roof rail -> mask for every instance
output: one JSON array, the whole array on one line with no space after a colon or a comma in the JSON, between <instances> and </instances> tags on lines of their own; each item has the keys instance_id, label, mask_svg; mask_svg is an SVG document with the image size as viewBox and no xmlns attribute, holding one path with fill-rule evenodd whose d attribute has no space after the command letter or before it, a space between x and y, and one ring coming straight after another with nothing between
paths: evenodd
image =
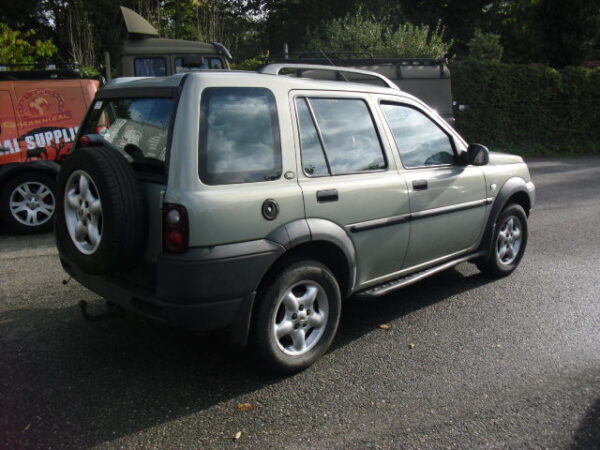
<instances>
[{"instance_id":1,"label":"roof rail","mask_svg":"<svg viewBox=\"0 0 600 450\"><path fill-rule=\"evenodd\" d=\"M344 67L327 65L302 64L284 63L275 63L264 66L257 71L260 73L266 74L279 75L280 70L287 69L296 69L298 72L298 76L301 76L302 72L308 70L330 71L341 75L344 79L344 81L350 81L342 73L350 73L370 76L379 80L387 87L394 89L399 90L399 87L386 77L378 73L370 71Z\"/></svg>"}]
</instances>

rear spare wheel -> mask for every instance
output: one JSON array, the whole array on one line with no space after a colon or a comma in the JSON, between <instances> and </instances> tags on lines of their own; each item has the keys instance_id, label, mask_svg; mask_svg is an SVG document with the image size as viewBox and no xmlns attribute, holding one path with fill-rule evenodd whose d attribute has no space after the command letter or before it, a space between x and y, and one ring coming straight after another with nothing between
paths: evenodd
<instances>
[{"instance_id":1,"label":"rear spare wheel","mask_svg":"<svg viewBox=\"0 0 600 450\"><path fill-rule=\"evenodd\" d=\"M57 213L55 230L57 243L66 254L72 263L88 273L104 273L133 267L143 255L147 232L147 215L143 194L132 167L118 151L104 147L88 147L76 150L69 157L60 172L58 178Z\"/></svg>"}]
</instances>

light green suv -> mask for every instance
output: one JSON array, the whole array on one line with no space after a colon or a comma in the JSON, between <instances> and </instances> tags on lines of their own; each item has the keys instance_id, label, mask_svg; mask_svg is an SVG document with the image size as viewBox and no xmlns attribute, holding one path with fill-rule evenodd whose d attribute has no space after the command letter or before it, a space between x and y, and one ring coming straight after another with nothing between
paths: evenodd
<instances>
[{"instance_id":1,"label":"light green suv","mask_svg":"<svg viewBox=\"0 0 600 450\"><path fill-rule=\"evenodd\" d=\"M73 278L119 307L165 324L193 330L227 330L233 343L244 345L250 341L267 364L279 372L295 372L310 366L328 349L336 333L345 297L378 297L468 260L485 272L498 277L510 274L521 261L527 242L527 219L535 197L526 163L518 156L490 152L479 144L468 145L437 113L378 74L371 74L385 86L339 81L317 81L293 76L307 67L277 65L263 67L262 73L208 71L145 79L118 79L99 91L80 130L77 147L60 171L56 235L62 266ZM343 69L356 76L370 73Z\"/></svg>"}]
</instances>

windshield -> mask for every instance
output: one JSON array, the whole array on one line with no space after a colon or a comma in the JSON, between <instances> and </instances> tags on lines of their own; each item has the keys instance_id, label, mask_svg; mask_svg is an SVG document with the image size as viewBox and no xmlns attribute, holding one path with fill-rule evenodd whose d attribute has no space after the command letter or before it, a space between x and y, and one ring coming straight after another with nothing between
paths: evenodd
<instances>
[{"instance_id":1,"label":"windshield","mask_svg":"<svg viewBox=\"0 0 600 450\"><path fill-rule=\"evenodd\" d=\"M83 128L83 135L92 134L100 135L107 144L125 153L131 162L160 164L164 167L168 143L168 133L174 99L168 98L136 98L134 99L122 99L100 100L95 101L90 114Z\"/></svg>"}]
</instances>

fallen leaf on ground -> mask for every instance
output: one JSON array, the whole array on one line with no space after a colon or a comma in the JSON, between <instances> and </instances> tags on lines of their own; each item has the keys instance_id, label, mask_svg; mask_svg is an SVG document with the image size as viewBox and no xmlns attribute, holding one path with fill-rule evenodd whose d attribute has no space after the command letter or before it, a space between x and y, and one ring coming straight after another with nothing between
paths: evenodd
<instances>
[{"instance_id":1,"label":"fallen leaf on ground","mask_svg":"<svg viewBox=\"0 0 600 450\"><path fill-rule=\"evenodd\" d=\"M234 435L234 440L239 440L241 437L242 433L243 432L239 431Z\"/></svg>"},{"instance_id":2,"label":"fallen leaf on ground","mask_svg":"<svg viewBox=\"0 0 600 450\"><path fill-rule=\"evenodd\" d=\"M411 350L412 349L416 347L416 344L414 343L409 343L408 346Z\"/></svg>"},{"instance_id":3,"label":"fallen leaf on ground","mask_svg":"<svg viewBox=\"0 0 600 450\"><path fill-rule=\"evenodd\" d=\"M378 326L380 327L379 328L383 329L384 330L390 330L392 329L392 325L388 324L382 324Z\"/></svg>"},{"instance_id":4,"label":"fallen leaf on ground","mask_svg":"<svg viewBox=\"0 0 600 450\"><path fill-rule=\"evenodd\" d=\"M237 405L237 409L241 411L246 412L252 411L256 408L255 407L253 404L249 403L241 403Z\"/></svg>"},{"instance_id":5,"label":"fallen leaf on ground","mask_svg":"<svg viewBox=\"0 0 600 450\"><path fill-rule=\"evenodd\" d=\"M29 423L23 430L22 432L24 432L28 430L31 426L31 423Z\"/></svg>"}]
</instances>

